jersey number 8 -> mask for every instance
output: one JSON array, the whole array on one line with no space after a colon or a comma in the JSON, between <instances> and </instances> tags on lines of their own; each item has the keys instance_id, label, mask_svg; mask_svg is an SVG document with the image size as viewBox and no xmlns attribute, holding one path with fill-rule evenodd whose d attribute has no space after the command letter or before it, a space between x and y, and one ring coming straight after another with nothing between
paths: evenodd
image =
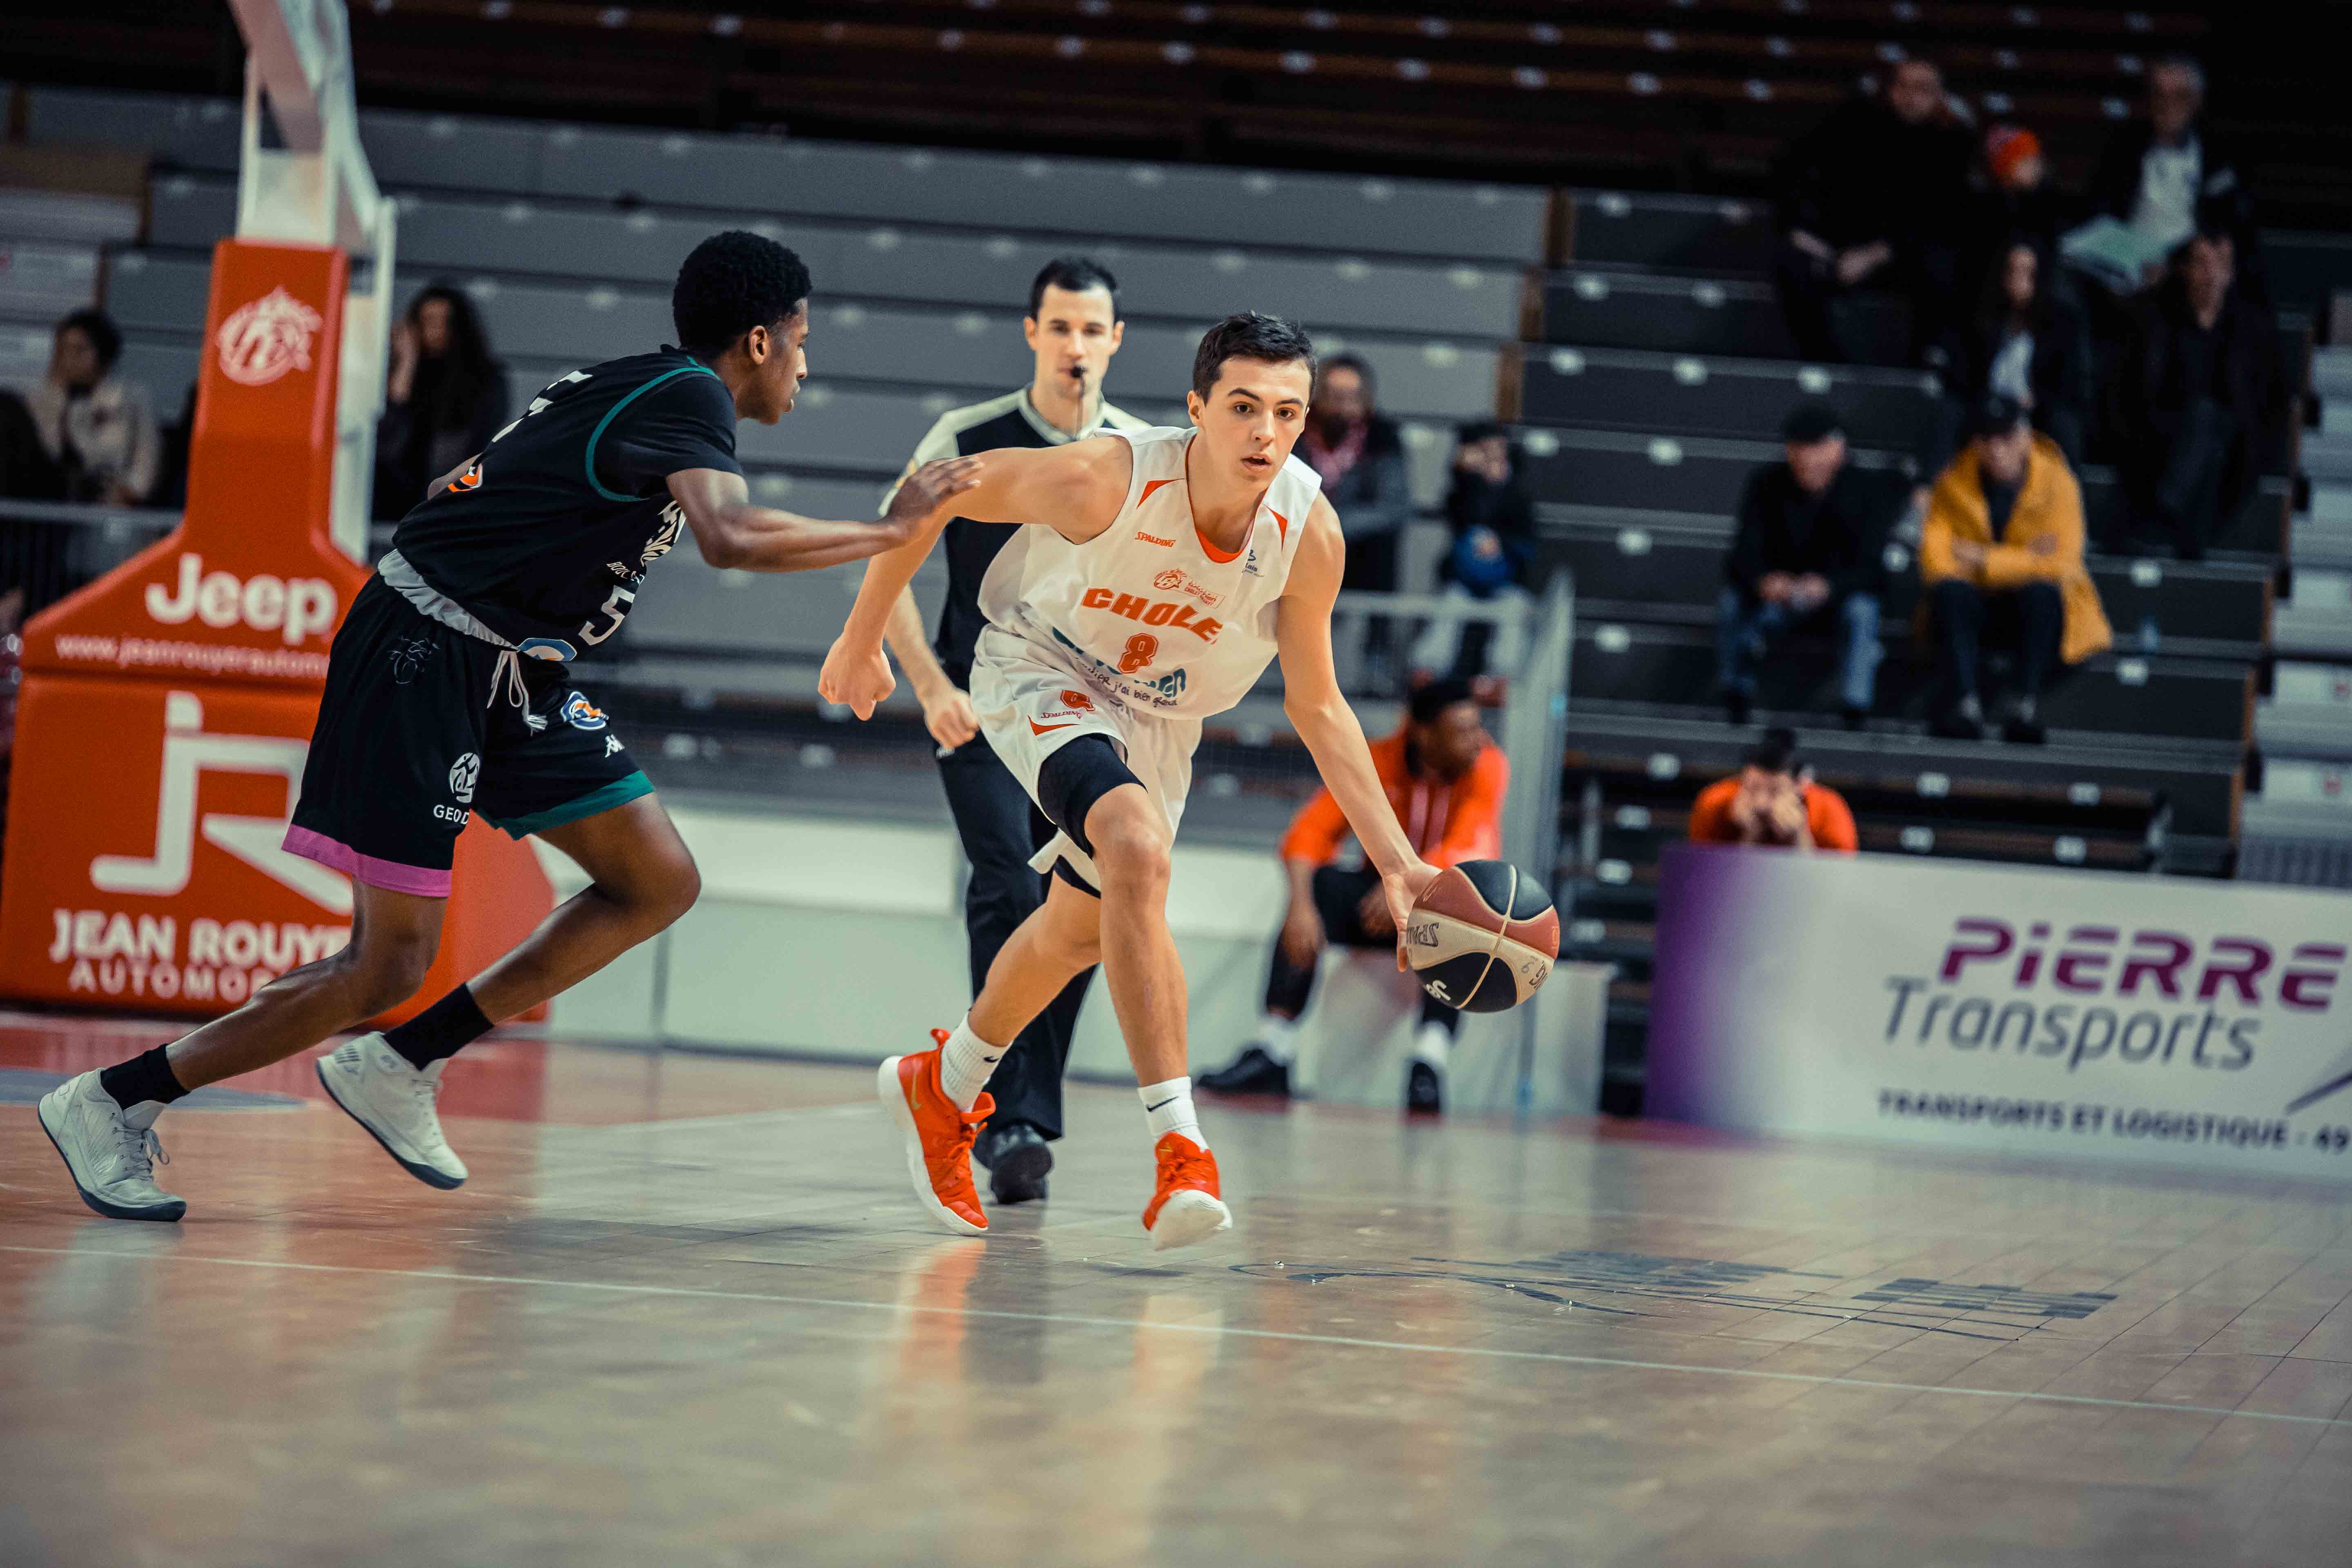
<instances>
[{"instance_id":1,"label":"jersey number 8","mask_svg":"<svg viewBox=\"0 0 2352 1568\"><path fill-rule=\"evenodd\" d=\"M1160 645L1157 637L1150 634L1139 633L1129 637L1118 663L1118 668L1123 673L1133 674L1148 667L1156 658Z\"/></svg>"}]
</instances>

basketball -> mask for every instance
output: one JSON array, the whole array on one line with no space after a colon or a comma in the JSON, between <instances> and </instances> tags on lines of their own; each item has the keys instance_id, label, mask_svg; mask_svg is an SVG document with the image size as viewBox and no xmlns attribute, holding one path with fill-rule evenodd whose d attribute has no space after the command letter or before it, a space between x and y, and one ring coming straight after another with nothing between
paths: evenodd
<instances>
[{"instance_id":1,"label":"basketball","mask_svg":"<svg viewBox=\"0 0 2352 1568\"><path fill-rule=\"evenodd\" d=\"M1558 912L1542 883L1503 860L1471 860L1448 868L1423 892L1410 917L1406 936L1407 959L1429 994L1463 1011L1500 1012L1529 998L1546 981L1558 952L1559 932Z\"/></svg>"}]
</instances>

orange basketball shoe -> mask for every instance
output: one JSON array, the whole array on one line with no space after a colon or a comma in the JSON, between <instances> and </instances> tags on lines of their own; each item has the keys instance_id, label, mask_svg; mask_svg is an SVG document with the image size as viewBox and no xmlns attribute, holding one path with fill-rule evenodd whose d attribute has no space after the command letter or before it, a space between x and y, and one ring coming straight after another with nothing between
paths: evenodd
<instances>
[{"instance_id":1,"label":"orange basketball shoe","mask_svg":"<svg viewBox=\"0 0 2352 1568\"><path fill-rule=\"evenodd\" d=\"M1157 1250L1191 1246L1215 1233L1232 1229L1232 1215L1221 1199L1218 1171L1213 1153L1177 1132L1164 1133L1156 1145L1158 1188L1141 1219Z\"/></svg>"},{"instance_id":2,"label":"orange basketball shoe","mask_svg":"<svg viewBox=\"0 0 2352 1568\"><path fill-rule=\"evenodd\" d=\"M877 1095L902 1134L908 1170L919 1202L950 1229L964 1234L983 1234L989 1225L976 1195L971 1172L971 1153L978 1131L995 1108L991 1096L982 1091L970 1112L961 1111L941 1089L940 1066L948 1031L934 1028L933 1049L885 1059L877 1070ZM1209 1185L1215 1186L1213 1167Z\"/></svg>"}]
</instances>

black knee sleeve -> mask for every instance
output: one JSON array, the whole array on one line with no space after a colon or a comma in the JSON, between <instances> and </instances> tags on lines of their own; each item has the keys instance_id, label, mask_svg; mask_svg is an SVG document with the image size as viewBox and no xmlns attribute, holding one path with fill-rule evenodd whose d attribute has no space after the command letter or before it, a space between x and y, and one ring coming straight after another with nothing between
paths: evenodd
<instances>
[{"instance_id":1,"label":"black knee sleeve","mask_svg":"<svg viewBox=\"0 0 2352 1568\"><path fill-rule=\"evenodd\" d=\"M1096 852L1085 826L1092 805L1105 795L1122 785L1141 784L1107 737L1090 733L1072 741L1049 756L1039 770L1038 803L1046 818L1090 857ZM1087 884L1064 859L1056 858L1052 868L1055 876L1083 891L1098 897L1100 890Z\"/></svg>"}]
</instances>

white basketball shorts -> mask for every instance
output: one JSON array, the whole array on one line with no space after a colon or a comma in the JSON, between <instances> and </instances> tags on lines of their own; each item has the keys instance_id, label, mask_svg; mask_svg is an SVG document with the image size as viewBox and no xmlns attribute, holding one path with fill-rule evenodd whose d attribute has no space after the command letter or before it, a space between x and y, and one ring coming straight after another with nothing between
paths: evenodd
<instances>
[{"instance_id":1,"label":"white basketball shorts","mask_svg":"<svg viewBox=\"0 0 2352 1568\"><path fill-rule=\"evenodd\" d=\"M977 640L970 693L976 716L991 746L1034 802L1039 801L1039 775L1047 758L1083 735L1107 738L1165 816L1172 841L1190 788L1192 755L1200 736L1200 722L1143 713L1089 683L1076 666L1051 647L990 625ZM1100 879L1091 858L1066 831L1060 831L1030 862L1038 871L1049 870L1056 859L1064 860L1089 889L1100 890Z\"/></svg>"}]
</instances>

